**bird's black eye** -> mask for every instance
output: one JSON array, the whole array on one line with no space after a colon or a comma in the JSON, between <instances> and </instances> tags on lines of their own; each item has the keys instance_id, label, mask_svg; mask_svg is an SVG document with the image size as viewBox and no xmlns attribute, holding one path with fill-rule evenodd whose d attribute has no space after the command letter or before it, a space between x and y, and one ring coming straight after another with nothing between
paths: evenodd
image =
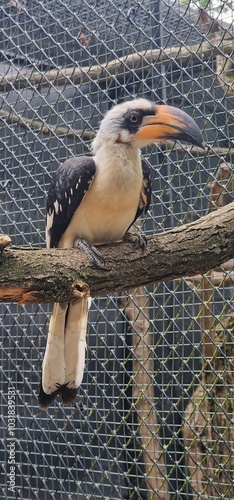
<instances>
[{"instance_id":1,"label":"bird's black eye","mask_svg":"<svg viewBox=\"0 0 234 500\"><path fill-rule=\"evenodd\" d=\"M130 122L133 124L137 124L139 121L139 115L136 113L131 113L129 117Z\"/></svg>"},{"instance_id":2,"label":"bird's black eye","mask_svg":"<svg viewBox=\"0 0 234 500\"><path fill-rule=\"evenodd\" d=\"M131 109L133 110L128 110L124 117L122 124L122 126L125 130L126 129L132 134L136 133L136 131L141 124L143 118L143 114L141 110Z\"/></svg>"}]
</instances>

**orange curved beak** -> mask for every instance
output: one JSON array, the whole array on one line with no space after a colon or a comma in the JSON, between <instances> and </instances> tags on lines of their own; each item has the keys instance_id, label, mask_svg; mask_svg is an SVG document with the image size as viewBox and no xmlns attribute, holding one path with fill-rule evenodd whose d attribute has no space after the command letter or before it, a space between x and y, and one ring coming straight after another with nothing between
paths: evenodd
<instances>
[{"instance_id":1,"label":"orange curved beak","mask_svg":"<svg viewBox=\"0 0 234 500\"><path fill-rule=\"evenodd\" d=\"M200 147L206 150L201 132L194 120L185 112L178 108L166 105L156 105L155 115L149 115L144 117L141 125L135 135L135 141L155 142L159 142L163 140L180 140Z\"/></svg>"}]
</instances>

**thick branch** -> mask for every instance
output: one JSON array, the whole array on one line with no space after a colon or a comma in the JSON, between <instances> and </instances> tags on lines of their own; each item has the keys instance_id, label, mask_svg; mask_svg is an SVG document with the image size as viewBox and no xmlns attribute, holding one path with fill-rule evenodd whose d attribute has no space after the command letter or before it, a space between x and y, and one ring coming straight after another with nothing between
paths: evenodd
<instances>
[{"instance_id":1,"label":"thick branch","mask_svg":"<svg viewBox=\"0 0 234 500\"><path fill-rule=\"evenodd\" d=\"M155 49L127 55L110 61L106 64L101 64L84 67L71 67L60 69L55 69L42 73L38 72L33 69L23 73L17 73L1 76L0 81L0 91L7 91L13 88L20 89L32 86L47 86L52 83L57 86L63 86L68 80L76 85L95 80L104 81L122 73L124 68L125 69L138 71L138 68L148 67L149 64L163 64L167 66L174 64L179 67L186 65L192 60L198 59L202 61L206 61L218 54L230 56L233 52L233 39L222 39L216 34L212 39L195 45L187 46L177 46L164 49Z\"/></svg>"},{"instance_id":2,"label":"thick branch","mask_svg":"<svg viewBox=\"0 0 234 500\"><path fill-rule=\"evenodd\" d=\"M225 207L209 214L196 221L148 238L148 245L144 252L140 249L136 250L131 244L122 242L110 245L104 245L99 247L101 253L105 260L99 267L94 267L83 253L77 249L65 250L52 250L6 249L2 254L0 262L0 301L17 301L21 303L34 302L51 302L71 300L78 295L83 293L87 294L87 284L93 297L152 283L203 273L222 264L234 256L234 202Z\"/></svg>"}]
</instances>

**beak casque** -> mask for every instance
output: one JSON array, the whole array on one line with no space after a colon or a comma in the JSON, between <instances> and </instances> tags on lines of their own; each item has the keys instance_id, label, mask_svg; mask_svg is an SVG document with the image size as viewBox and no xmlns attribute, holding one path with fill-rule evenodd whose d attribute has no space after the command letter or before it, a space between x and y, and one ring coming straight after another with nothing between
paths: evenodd
<instances>
[{"instance_id":1,"label":"beak casque","mask_svg":"<svg viewBox=\"0 0 234 500\"><path fill-rule=\"evenodd\" d=\"M179 140L187 142L205 149L205 146L201 132L194 120L185 112L178 108L166 105L157 105L154 115L145 116L139 129L135 135L135 141L158 142L165 140Z\"/></svg>"}]
</instances>

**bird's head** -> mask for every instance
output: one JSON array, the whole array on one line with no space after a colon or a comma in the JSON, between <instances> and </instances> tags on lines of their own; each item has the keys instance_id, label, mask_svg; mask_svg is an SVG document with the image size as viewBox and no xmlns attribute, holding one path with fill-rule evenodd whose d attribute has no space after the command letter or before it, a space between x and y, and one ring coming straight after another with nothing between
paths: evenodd
<instances>
[{"instance_id":1,"label":"bird's head","mask_svg":"<svg viewBox=\"0 0 234 500\"><path fill-rule=\"evenodd\" d=\"M141 98L116 105L108 112L102 121L96 137L93 142L93 150L94 154L102 147L104 142L108 145L116 143L127 145L131 145L132 147L141 148L153 143L168 140L180 140L204 148L203 139L200 130L193 119L185 112L178 108L166 105L157 105L145 99Z\"/></svg>"}]
</instances>

